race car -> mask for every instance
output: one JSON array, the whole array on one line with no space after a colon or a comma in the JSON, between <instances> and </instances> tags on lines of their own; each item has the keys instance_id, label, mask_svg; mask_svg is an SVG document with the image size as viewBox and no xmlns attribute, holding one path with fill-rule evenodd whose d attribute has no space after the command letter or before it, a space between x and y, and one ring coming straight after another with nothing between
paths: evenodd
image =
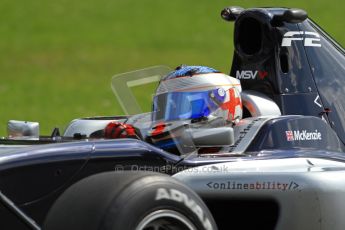
<instances>
[{"instance_id":1,"label":"race car","mask_svg":"<svg viewBox=\"0 0 345 230\"><path fill-rule=\"evenodd\" d=\"M9 125L9 137L0 140L0 225L7 229L197 229L226 229L230 227L244 229L341 229L344 224L341 215L345 203L341 195L345 189L342 185L345 159L344 152L343 101L335 100L343 95L342 76L345 67L344 50L338 45L299 9L273 8L244 9L237 7L227 7L221 14L225 20L235 21L235 51L230 75L241 81L242 89L243 119L220 127L198 128L178 124L189 144L187 149L175 142L182 151L178 154L166 151L151 143L135 139L119 139L105 140L103 131L109 122L132 122L145 132L150 126L151 114L140 114L132 116L88 118L73 120L62 136L55 129L50 137L38 137L38 123L11 121ZM141 82L159 79L167 74L162 66L117 76L113 89L127 89L118 82L126 77L127 88ZM132 113L134 102L123 106ZM118 97L131 95L118 93Z\"/></svg>"}]
</instances>

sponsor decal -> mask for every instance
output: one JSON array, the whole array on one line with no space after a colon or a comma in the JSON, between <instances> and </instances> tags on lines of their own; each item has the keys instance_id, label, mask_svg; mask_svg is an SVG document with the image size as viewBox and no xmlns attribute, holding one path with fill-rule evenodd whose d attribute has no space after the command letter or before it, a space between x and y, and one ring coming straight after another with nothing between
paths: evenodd
<instances>
[{"instance_id":1,"label":"sponsor decal","mask_svg":"<svg viewBox=\"0 0 345 230\"><path fill-rule=\"evenodd\" d=\"M314 102L318 107L322 108L322 105L318 102L319 98L319 95L317 95L317 96L314 101Z\"/></svg>"},{"instance_id":2,"label":"sponsor decal","mask_svg":"<svg viewBox=\"0 0 345 230\"><path fill-rule=\"evenodd\" d=\"M315 32L303 31L290 31L285 33L282 42L282 46L285 47L289 47L291 46L293 41L299 41L303 42L304 46L307 47L321 47L320 39L320 35L319 34Z\"/></svg>"},{"instance_id":3,"label":"sponsor decal","mask_svg":"<svg viewBox=\"0 0 345 230\"><path fill-rule=\"evenodd\" d=\"M236 141L229 149L230 152L234 151L235 148L239 145L240 145L241 141L244 139L248 132L249 133L252 129L252 128L258 121L263 120L260 118L259 118L252 120L251 123L250 123L246 125L246 122L243 120L242 119L238 125L244 124L242 125L246 128L241 129L239 136Z\"/></svg>"},{"instance_id":4,"label":"sponsor decal","mask_svg":"<svg viewBox=\"0 0 345 230\"><path fill-rule=\"evenodd\" d=\"M297 183L293 181L281 182L283 181L258 181L250 182L230 181L226 181L222 182L209 182L205 185L209 188L215 190L257 190L255 191L264 190L273 190L287 192L285 191L297 190L297 189L301 190L300 185Z\"/></svg>"},{"instance_id":5,"label":"sponsor decal","mask_svg":"<svg viewBox=\"0 0 345 230\"><path fill-rule=\"evenodd\" d=\"M253 79L251 80L257 79L257 76L260 80L264 80L268 75L268 72L266 71L258 71L244 70L238 71L240 70L236 71L236 78L242 80L240 79L247 80Z\"/></svg>"},{"instance_id":6,"label":"sponsor decal","mask_svg":"<svg viewBox=\"0 0 345 230\"><path fill-rule=\"evenodd\" d=\"M209 230L213 229L210 221L206 216L204 213L203 209L191 198L186 194L176 189L157 188L156 196L155 200L161 200L163 199L172 200L183 204L195 213L203 225L205 229Z\"/></svg>"},{"instance_id":7,"label":"sponsor decal","mask_svg":"<svg viewBox=\"0 0 345 230\"><path fill-rule=\"evenodd\" d=\"M311 132L309 132L306 130L301 130L303 131L297 130L293 131L285 131L287 141L315 141L322 140L322 134L316 130Z\"/></svg>"},{"instance_id":8,"label":"sponsor decal","mask_svg":"<svg viewBox=\"0 0 345 230\"><path fill-rule=\"evenodd\" d=\"M293 132L291 131L286 131L286 135L287 141L293 141L294 139Z\"/></svg>"}]
</instances>

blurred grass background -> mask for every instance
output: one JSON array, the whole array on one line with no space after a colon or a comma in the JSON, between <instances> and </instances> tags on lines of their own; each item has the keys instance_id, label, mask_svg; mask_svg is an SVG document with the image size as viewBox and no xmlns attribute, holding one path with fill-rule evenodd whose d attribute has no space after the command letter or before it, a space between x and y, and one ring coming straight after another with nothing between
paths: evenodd
<instances>
[{"instance_id":1,"label":"blurred grass background","mask_svg":"<svg viewBox=\"0 0 345 230\"><path fill-rule=\"evenodd\" d=\"M282 6L304 8L312 18L341 44L345 44L344 14L345 2L340 0L319 1L285 0L219 0L215 1L205 0L176 0L172 1L154 0L86 0L82 1L66 0L45 1L41 0L0 0L0 136L6 135L6 124L9 119L40 121L42 134L49 134L53 127L63 128L71 120L78 117L101 115L114 115L123 113L111 91L110 80L114 74L161 64L173 67L183 64L207 65L229 73L233 49L233 24L220 20L220 12L225 6L236 5L244 7L267 6Z\"/></svg>"}]
</instances>

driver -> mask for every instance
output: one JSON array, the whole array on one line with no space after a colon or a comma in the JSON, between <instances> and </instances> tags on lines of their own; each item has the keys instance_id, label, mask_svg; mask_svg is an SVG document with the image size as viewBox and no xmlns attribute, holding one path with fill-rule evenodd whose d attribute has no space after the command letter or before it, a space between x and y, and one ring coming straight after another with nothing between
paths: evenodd
<instances>
[{"instance_id":1,"label":"driver","mask_svg":"<svg viewBox=\"0 0 345 230\"><path fill-rule=\"evenodd\" d=\"M212 68L203 66L188 66L182 65L162 78L156 91L153 101L152 122L152 127L145 135L145 141L149 142L163 149L172 151L176 147L173 138L180 135L181 131L181 127L191 126L206 127L217 127L236 124L242 117L242 107L240 95L241 89L240 81L238 79L231 77ZM111 122L105 129L105 138L136 138L141 139L138 131L133 125L115 122Z\"/></svg>"}]
</instances>

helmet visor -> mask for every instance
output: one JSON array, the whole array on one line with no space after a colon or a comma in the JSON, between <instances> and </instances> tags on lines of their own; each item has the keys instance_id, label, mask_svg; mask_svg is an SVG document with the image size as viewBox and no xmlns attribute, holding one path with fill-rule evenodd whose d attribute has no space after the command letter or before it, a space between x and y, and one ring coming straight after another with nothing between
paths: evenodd
<instances>
[{"instance_id":1,"label":"helmet visor","mask_svg":"<svg viewBox=\"0 0 345 230\"><path fill-rule=\"evenodd\" d=\"M199 92L171 92L158 95L154 97L153 110L153 120L155 121L162 120L166 121L177 120L194 119L208 116L210 113L218 108L216 101L211 96L213 91L201 91Z\"/></svg>"}]
</instances>

